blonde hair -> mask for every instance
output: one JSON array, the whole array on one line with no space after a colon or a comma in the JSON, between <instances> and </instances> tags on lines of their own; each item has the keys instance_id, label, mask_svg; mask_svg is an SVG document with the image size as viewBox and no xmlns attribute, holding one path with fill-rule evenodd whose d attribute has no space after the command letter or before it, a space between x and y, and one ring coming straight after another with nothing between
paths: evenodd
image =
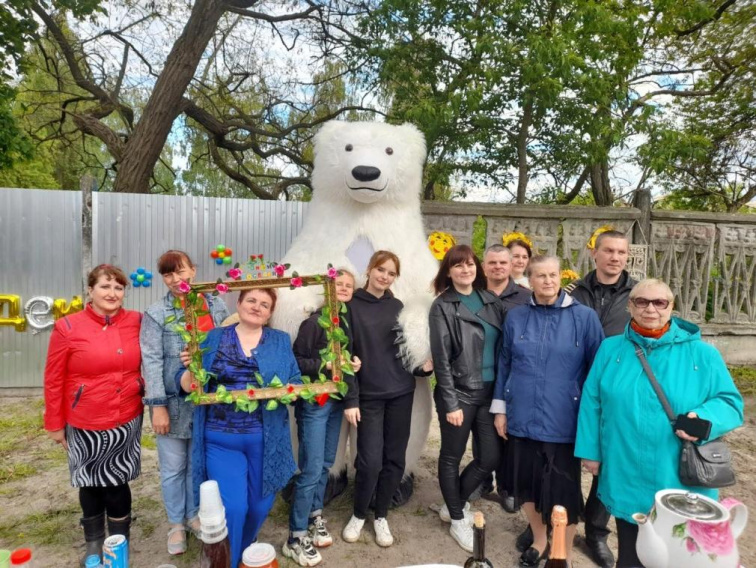
<instances>
[{"instance_id":1,"label":"blonde hair","mask_svg":"<svg viewBox=\"0 0 756 568\"><path fill-rule=\"evenodd\" d=\"M630 300L631 299L638 297L642 291L655 286L658 286L664 289L668 300L674 303L674 294L668 284L661 279L651 278L647 278L637 283L632 289L629 295Z\"/></svg>"}]
</instances>

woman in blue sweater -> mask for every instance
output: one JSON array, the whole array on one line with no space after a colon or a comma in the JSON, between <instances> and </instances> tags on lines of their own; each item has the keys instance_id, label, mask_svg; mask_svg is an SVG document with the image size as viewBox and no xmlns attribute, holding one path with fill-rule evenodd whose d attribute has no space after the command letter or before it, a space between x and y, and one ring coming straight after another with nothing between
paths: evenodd
<instances>
[{"instance_id":1,"label":"woman in blue sweater","mask_svg":"<svg viewBox=\"0 0 756 568\"><path fill-rule=\"evenodd\" d=\"M296 470L291 445L288 410L283 404L274 410L263 410L262 405L253 413L238 411L226 403L196 407L193 425L193 442L192 457L195 500L199 501L199 484L208 479L217 480L226 514L232 555L232 566L238 566L243 549L254 541L273 504L276 493L286 485ZM262 374L266 387L276 376L284 383L301 383L300 372L287 334L266 326L275 308L276 294L271 288L241 291L237 305L239 324L212 330L201 347L208 349L203 356L203 367L215 376L208 383L207 392L214 392L221 384L228 390L247 389L256 372ZM192 376L187 370L177 376L184 395L191 391Z\"/></svg>"}]
</instances>

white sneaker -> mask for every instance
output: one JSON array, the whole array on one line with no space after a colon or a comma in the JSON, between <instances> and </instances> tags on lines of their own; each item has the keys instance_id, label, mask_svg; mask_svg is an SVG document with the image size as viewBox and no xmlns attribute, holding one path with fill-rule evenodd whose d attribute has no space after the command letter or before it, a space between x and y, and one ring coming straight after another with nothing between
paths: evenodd
<instances>
[{"instance_id":1,"label":"white sneaker","mask_svg":"<svg viewBox=\"0 0 756 568\"><path fill-rule=\"evenodd\" d=\"M322 558L318 551L313 546L311 539L308 537L295 538L292 543L286 542L282 549L284 556L290 558L300 566L307 567L315 566L322 562Z\"/></svg>"},{"instance_id":2,"label":"white sneaker","mask_svg":"<svg viewBox=\"0 0 756 568\"><path fill-rule=\"evenodd\" d=\"M444 503L439 511L439 516L442 521L448 523L452 522L447 505ZM463 514L466 519L469 516L470 508L470 503L466 502L463 508Z\"/></svg>"},{"instance_id":3,"label":"white sneaker","mask_svg":"<svg viewBox=\"0 0 756 568\"><path fill-rule=\"evenodd\" d=\"M352 543L357 541L360 537L361 533L365 520L357 518L353 515L346 526L344 528L342 532L342 539L346 542Z\"/></svg>"},{"instance_id":4,"label":"white sneaker","mask_svg":"<svg viewBox=\"0 0 756 568\"><path fill-rule=\"evenodd\" d=\"M388 547L392 545L394 541L393 537L390 531L388 523L386 518L375 518L374 523L375 539L377 544L382 547Z\"/></svg>"},{"instance_id":5,"label":"white sneaker","mask_svg":"<svg viewBox=\"0 0 756 568\"><path fill-rule=\"evenodd\" d=\"M325 548L329 546L333 543L333 539L326 527L326 521L321 516L317 516L309 526L308 528L308 532L314 546L318 548Z\"/></svg>"},{"instance_id":6,"label":"white sneaker","mask_svg":"<svg viewBox=\"0 0 756 568\"><path fill-rule=\"evenodd\" d=\"M472 525L469 520L466 518L462 520L452 520L450 530L451 535L461 548L470 553L473 553L473 530Z\"/></svg>"}]
</instances>

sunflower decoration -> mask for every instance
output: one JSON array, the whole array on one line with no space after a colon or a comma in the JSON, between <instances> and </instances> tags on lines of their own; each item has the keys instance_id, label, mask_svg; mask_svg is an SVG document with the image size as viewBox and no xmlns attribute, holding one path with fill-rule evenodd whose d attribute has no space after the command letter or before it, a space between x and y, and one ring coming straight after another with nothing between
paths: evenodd
<instances>
[{"instance_id":1,"label":"sunflower decoration","mask_svg":"<svg viewBox=\"0 0 756 568\"><path fill-rule=\"evenodd\" d=\"M586 246L590 250L594 250L596 245L597 238L603 233L615 230L615 228L611 225L604 225L595 230L592 234Z\"/></svg>"},{"instance_id":2,"label":"sunflower decoration","mask_svg":"<svg viewBox=\"0 0 756 568\"><path fill-rule=\"evenodd\" d=\"M579 279L580 275L573 270L569 269L564 269L560 272L561 286L563 288L569 284Z\"/></svg>"},{"instance_id":3,"label":"sunflower decoration","mask_svg":"<svg viewBox=\"0 0 756 568\"><path fill-rule=\"evenodd\" d=\"M438 231L435 231L428 236L428 246L434 257L439 260L443 259L447 251L456 244L456 239L451 234Z\"/></svg>"},{"instance_id":4,"label":"sunflower decoration","mask_svg":"<svg viewBox=\"0 0 756 568\"><path fill-rule=\"evenodd\" d=\"M533 243L524 233L520 232L511 232L503 235L502 240L502 245L507 246L514 241L519 240L525 243L532 249L534 249Z\"/></svg>"}]
</instances>

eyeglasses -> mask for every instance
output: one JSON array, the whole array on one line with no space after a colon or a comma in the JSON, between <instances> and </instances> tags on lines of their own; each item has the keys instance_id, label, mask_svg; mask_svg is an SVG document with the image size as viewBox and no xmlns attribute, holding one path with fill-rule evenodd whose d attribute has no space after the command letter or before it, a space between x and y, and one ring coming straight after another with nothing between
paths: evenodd
<instances>
[{"instance_id":1,"label":"eyeglasses","mask_svg":"<svg viewBox=\"0 0 756 568\"><path fill-rule=\"evenodd\" d=\"M656 308L661 310L665 309L669 306L670 302L669 300L660 298L654 299L649 299L641 297L637 297L630 300L635 307L643 309L647 308L651 303Z\"/></svg>"}]
</instances>

